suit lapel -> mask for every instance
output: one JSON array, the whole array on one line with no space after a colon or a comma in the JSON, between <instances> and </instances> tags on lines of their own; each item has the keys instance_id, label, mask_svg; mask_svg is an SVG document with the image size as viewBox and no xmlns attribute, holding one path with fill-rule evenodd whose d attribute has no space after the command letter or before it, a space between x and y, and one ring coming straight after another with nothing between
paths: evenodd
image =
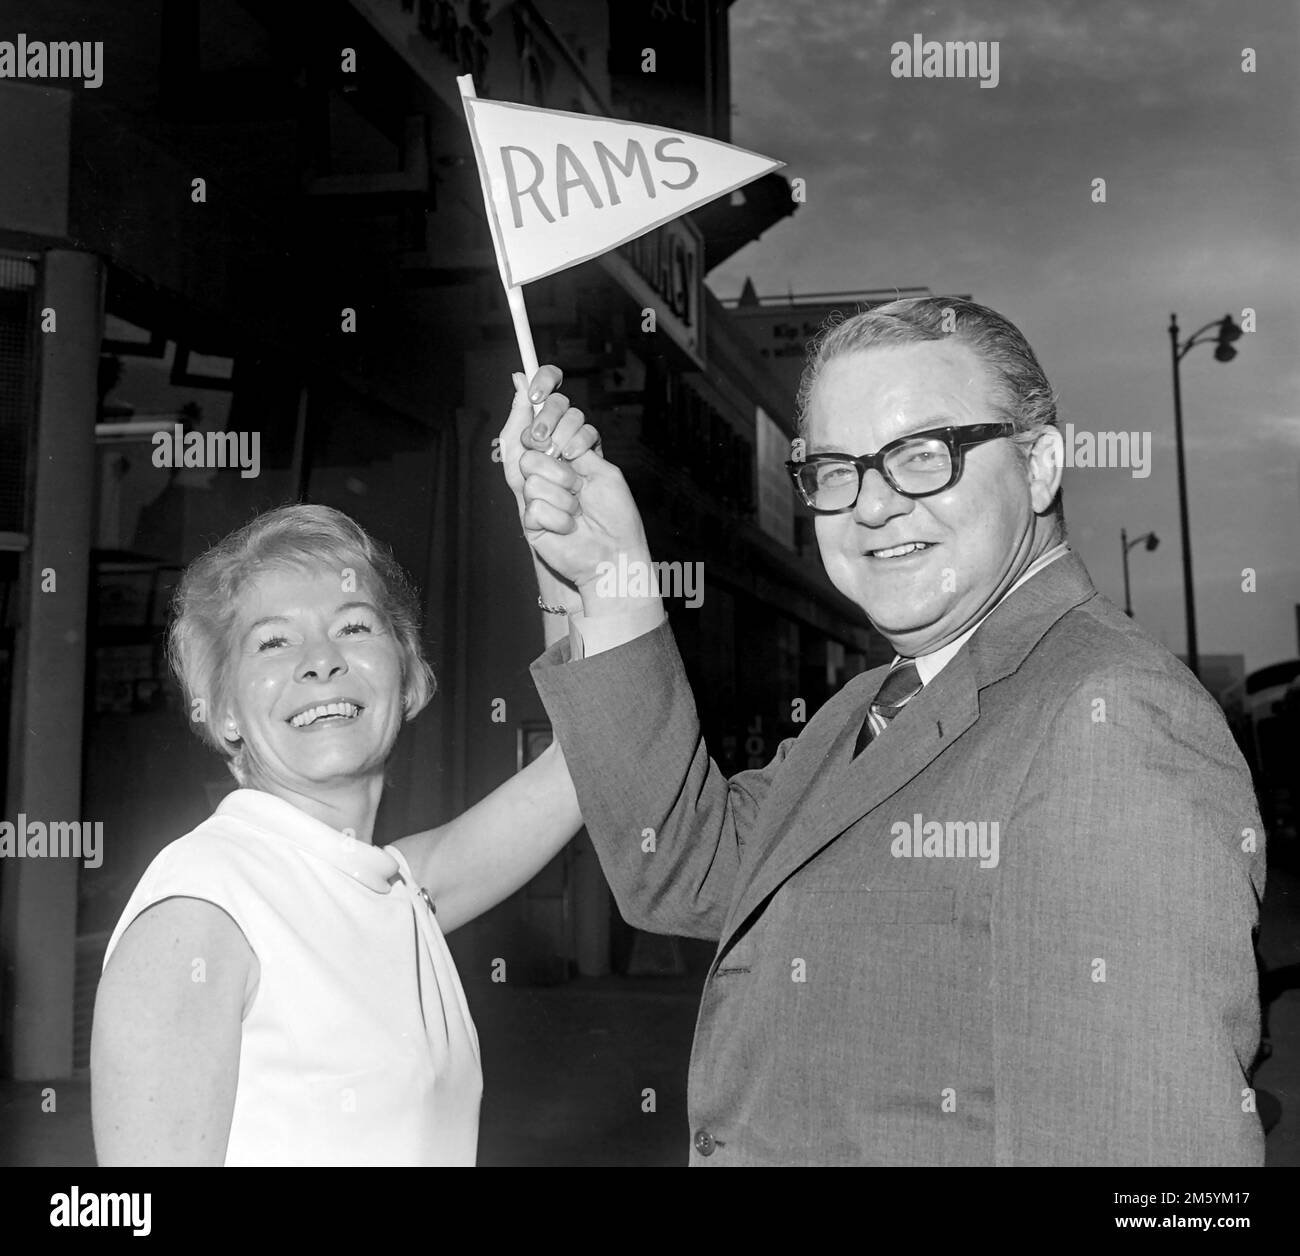
<instances>
[{"instance_id":1,"label":"suit lapel","mask_svg":"<svg viewBox=\"0 0 1300 1256\"><path fill-rule=\"evenodd\" d=\"M881 736L854 762L851 751L867 704L888 669L880 668L861 680L862 700L831 742L823 759L809 773L807 786L781 816L770 817L779 835L770 841L751 878L735 900L721 940L719 955L750 915L799 868L920 773L979 719L979 690L1014 672L1051 626L1069 610L1096 594L1081 561L1069 552L1038 573L998 605L941 673L919 693Z\"/></svg>"},{"instance_id":2,"label":"suit lapel","mask_svg":"<svg viewBox=\"0 0 1300 1256\"><path fill-rule=\"evenodd\" d=\"M789 815L778 820L781 835L769 845L765 859L757 865L755 874L734 904L726 929L727 935L805 862L914 778L977 720L978 711L977 688L969 659L962 650L908 705L886 730L856 760L851 757L860 721L856 715L844 726L832 744L814 783L820 789L806 790ZM808 815L808 803L819 796L824 804ZM859 715L866 715L865 699Z\"/></svg>"}]
</instances>

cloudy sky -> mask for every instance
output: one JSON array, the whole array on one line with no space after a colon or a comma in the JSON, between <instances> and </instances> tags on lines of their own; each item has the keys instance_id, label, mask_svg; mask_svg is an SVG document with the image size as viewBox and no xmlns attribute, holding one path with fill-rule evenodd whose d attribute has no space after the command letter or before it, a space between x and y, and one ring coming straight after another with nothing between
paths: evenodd
<instances>
[{"instance_id":1,"label":"cloudy sky","mask_svg":"<svg viewBox=\"0 0 1300 1256\"><path fill-rule=\"evenodd\" d=\"M1300 555L1300 8L1291 0L967 0L922 4L895 0L738 0L731 14L734 142L788 162L787 176L807 179L807 204L709 276L718 296L735 296L748 275L762 296L918 285L965 294L1006 314L1026 332L1060 396L1061 420L1080 430L1150 432L1153 469L1144 480L1123 469L1066 471L1065 494L1072 539L1102 592L1123 603L1119 529L1158 533L1159 549L1131 553L1134 607L1139 620L1175 652L1185 649L1168 326L1173 311L1186 335L1228 312L1256 311L1257 332L1240 340L1237 360L1220 365L1210 347L1194 348L1182 363L1183 401L1200 652L1245 654L1248 669L1297 655ZM930 40L998 41L999 82L892 77L890 47L916 33ZM1244 568L1256 571L1257 592L1242 592ZM1106 202L1093 203L1093 179L1105 178ZM1257 52L1256 72L1242 72L1245 48Z\"/></svg>"}]
</instances>

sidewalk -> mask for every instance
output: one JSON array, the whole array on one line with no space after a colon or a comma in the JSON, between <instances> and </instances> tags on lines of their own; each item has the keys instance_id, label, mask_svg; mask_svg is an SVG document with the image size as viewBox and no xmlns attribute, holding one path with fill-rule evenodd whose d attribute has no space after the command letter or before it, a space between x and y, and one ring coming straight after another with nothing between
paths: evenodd
<instances>
[{"instance_id":1,"label":"sidewalk","mask_svg":"<svg viewBox=\"0 0 1300 1256\"><path fill-rule=\"evenodd\" d=\"M478 1162L486 1166L682 1166L687 1161L686 1074L699 997L699 981L671 978L580 979L557 987L465 984L481 1042L485 1080ZM0 1165L80 1166L93 1163L88 1080L43 1083L0 1081ZM42 1113L43 1090L52 1086L56 1112ZM654 1112L642 1112L644 1090L654 1089Z\"/></svg>"},{"instance_id":2,"label":"sidewalk","mask_svg":"<svg viewBox=\"0 0 1300 1256\"><path fill-rule=\"evenodd\" d=\"M686 1105L687 1070L702 980L646 977L582 979L558 987L509 990L504 986L467 991L480 1034L485 1080L479 1159L481 1165L552 1166L686 1166L690 1144ZM645 1090L653 1090L653 1112L643 1112Z\"/></svg>"}]
</instances>

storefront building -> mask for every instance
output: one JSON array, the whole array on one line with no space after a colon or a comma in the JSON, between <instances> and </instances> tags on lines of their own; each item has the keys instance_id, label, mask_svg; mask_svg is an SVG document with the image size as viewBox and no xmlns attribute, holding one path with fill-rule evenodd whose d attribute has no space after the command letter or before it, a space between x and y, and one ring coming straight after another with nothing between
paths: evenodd
<instances>
[{"instance_id":1,"label":"storefront building","mask_svg":"<svg viewBox=\"0 0 1300 1256\"><path fill-rule=\"evenodd\" d=\"M298 499L338 506L390 545L424 592L427 646L440 694L398 740L376 840L439 823L476 801L540 749L549 733L526 668L542 647L531 565L494 451L517 365L455 78L472 71L480 95L645 120L728 139L726 8L720 0L494 3L483 0L335 0L310 7L214 0L104 6L58 1L8 5L12 27L31 41L102 43L102 81L0 78L0 533L0 817L103 825L99 864L70 858L0 859L0 1069L17 1078L65 1077L87 1065L92 1001L106 938L141 872L161 847L199 823L233 783L223 764L191 735L161 654L169 594L183 565L257 511ZM775 176L621 250L529 287L527 297L540 357L566 370L566 392L595 419L642 507L655 559L695 565L702 583L668 603L716 757L731 771L760 761L884 647L796 541L795 509L781 472L793 428L793 395L703 283L707 271L793 210L785 181ZM550 981L617 968L633 952L583 837L521 892L450 940L470 995L503 957L514 981ZM187 466L184 436L226 454ZM641 71L645 47L660 48L655 78ZM158 433L173 434L178 457L159 457Z\"/></svg>"}]
</instances>

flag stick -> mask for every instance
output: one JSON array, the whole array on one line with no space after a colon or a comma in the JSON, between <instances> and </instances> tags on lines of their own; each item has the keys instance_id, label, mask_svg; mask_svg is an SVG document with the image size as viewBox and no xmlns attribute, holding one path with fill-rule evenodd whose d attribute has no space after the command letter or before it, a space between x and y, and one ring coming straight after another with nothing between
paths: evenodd
<instances>
[{"instance_id":1,"label":"flag stick","mask_svg":"<svg viewBox=\"0 0 1300 1256\"><path fill-rule=\"evenodd\" d=\"M505 280L505 270L496 231L492 229L491 234L504 290L506 295L526 379L531 383L539 368L536 352L521 285L507 286ZM486 170L478 163L486 214L491 228L491 191ZM463 99L478 99L472 75L463 75L456 79Z\"/></svg>"},{"instance_id":2,"label":"flag stick","mask_svg":"<svg viewBox=\"0 0 1300 1256\"><path fill-rule=\"evenodd\" d=\"M522 285L506 285L506 273L496 232L492 227L491 192L486 171L478 157L476 141L476 163L479 167L484 204L502 283L513 324L526 382L529 386L540 368L525 303ZM567 636L567 627L557 622L558 617L542 613L541 618L545 643L548 647L561 637ZM532 556L540 587L544 590L551 586L558 588L554 576L533 550ZM476 99L477 95L471 74L456 78L463 99ZM530 439L529 432L521 434L521 443ZM473 137L473 127L467 110L467 121ZM542 407L538 404L533 406L535 415Z\"/></svg>"},{"instance_id":3,"label":"flag stick","mask_svg":"<svg viewBox=\"0 0 1300 1256\"><path fill-rule=\"evenodd\" d=\"M522 286L513 286L505 289L506 294L526 378L530 384L539 369L539 365L527 313Z\"/></svg>"}]
</instances>

